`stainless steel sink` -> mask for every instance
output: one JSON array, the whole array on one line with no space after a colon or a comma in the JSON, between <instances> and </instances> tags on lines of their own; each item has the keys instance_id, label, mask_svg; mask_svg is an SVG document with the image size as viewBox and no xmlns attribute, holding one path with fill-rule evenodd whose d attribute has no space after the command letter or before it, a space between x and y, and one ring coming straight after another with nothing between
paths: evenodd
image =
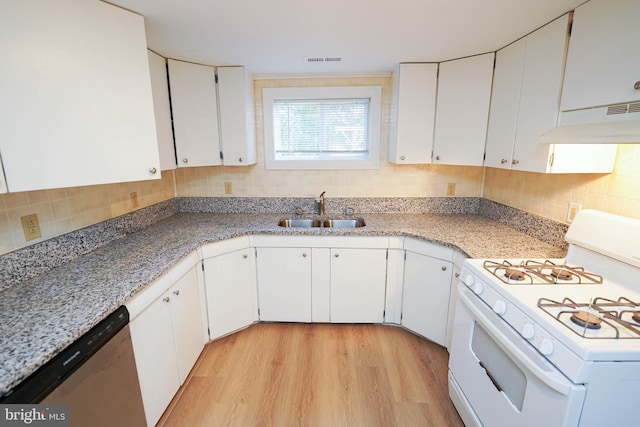
<instances>
[{"instance_id":1,"label":"stainless steel sink","mask_svg":"<svg viewBox=\"0 0 640 427\"><path fill-rule=\"evenodd\" d=\"M317 219L306 219L290 218L288 219L283 219L279 221L278 226L285 227L313 228L318 227L322 227L322 221Z\"/></svg>"},{"instance_id":2,"label":"stainless steel sink","mask_svg":"<svg viewBox=\"0 0 640 427\"><path fill-rule=\"evenodd\" d=\"M361 218L355 218L353 219L329 219L323 221L323 227L332 228L357 228L365 226L365 221Z\"/></svg>"},{"instance_id":3,"label":"stainless steel sink","mask_svg":"<svg viewBox=\"0 0 640 427\"><path fill-rule=\"evenodd\" d=\"M283 227L312 228L316 228L320 227L325 228L358 228L366 225L364 219L360 218L346 219L324 219L326 220L314 219L286 218L288 219L283 219L278 222L278 226Z\"/></svg>"}]
</instances>

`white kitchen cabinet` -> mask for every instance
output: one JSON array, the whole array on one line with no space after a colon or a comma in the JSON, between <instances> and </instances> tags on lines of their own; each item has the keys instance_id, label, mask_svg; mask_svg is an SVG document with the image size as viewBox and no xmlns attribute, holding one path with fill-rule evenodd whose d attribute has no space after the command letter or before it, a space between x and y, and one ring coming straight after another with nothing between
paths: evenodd
<instances>
[{"instance_id":1,"label":"white kitchen cabinet","mask_svg":"<svg viewBox=\"0 0 640 427\"><path fill-rule=\"evenodd\" d=\"M435 117L438 63L402 63L393 74L393 86L390 121L390 133L388 155L388 162L402 164L426 164L431 163Z\"/></svg>"},{"instance_id":2,"label":"white kitchen cabinet","mask_svg":"<svg viewBox=\"0 0 640 427\"><path fill-rule=\"evenodd\" d=\"M201 317L201 309L197 265L189 268L183 276L176 278L179 273L173 272L163 276L145 289L142 293L126 304L131 314L130 330L147 423L151 426L155 425L192 368L204 347ZM173 278L177 280L172 285Z\"/></svg>"},{"instance_id":3,"label":"white kitchen cabinet","mask_svg":"<svg viewBox=\"0 0 640 427\"><path fill-rule=\"evenodd\" d=\"M566 145L544 144L539 142L541 135L553 129L557 124L569 22L569 15L564 15L538 30L497 52L490 116L485 153L485 166L542 173L602 173L611 172L615 161L616 149L615 145L583 144L579 145Z\"/></svg>"},{"instance_id":4,"label":"white kitchen cabinet","mask_svg":"<svg viewBox=\"0 0 640 427\"><path fill-rule=\"evenodd\" d=\"M241 166L255 164L257 160L255 134L255 113L253 80L244 67L236 66L232 67L217 67L218 87L218 93L220 120L221 149L223 154L223 166Z\"/></svg>"},{"instance_id":5,"label":"white kitchen cabinet","mask_svg":"<svg viewBox=\"0 0 640 427\"><path fill-rule=\"evenodd\" d=\"M256 248L257 260L257 279L258 287L259 319L263 321L312 322L312 255L311 248Z\"/></svg>"},{"instance_id":6,"label":"white kitchen cabinet","mask_svg":"<svg viewBox=\"0 0 640 427\"><path fill-rule=\"evenodd\" d=\"M408 329L437 343L444 346L446 341L447 323L453 264L450 260L451 250L431 245L435 251L442 252L448 259L437 258L433 256L407 250L405 256L403 294L402 325Z\"/></svg>"},{"instance_id":7,"label":"white kitchen cabinet","mask_svg":"<svg viewBox=\"0 0 640 427\"><path fill-rule=\"evenodd\" d=\"M226 165L230 166L255 164L256 157L253 92L253 82L243 67L214 67L169 59L168 64L177 162L179 167Z\"/></svg>"},{"instance_id":8,"label":"white kitchen cabinet","mask_svg":"<svg viewBox=\"0 0 640 427\"><path fill-rule=\"evenodd\" d=\"M212 340L246 327L258 320L257 307L256 272L256 265L255 248L249 247L248 239L235 239L230 241L215 244L203 249L205 256L203 261L209 323L209 335Z\"/></svg>"},{"instance_id":9,"label":"white kitchen cabinet","mask_svg":"<svg viewBox=\"0 0 640 427\"><path fill-rule=\"evenodd\" d=\"M160 169L145 31L143 17L101 1L72 0L61 2L42 0L0 1L0 91L3 100L0 104L0 125L3 130L0 147L8 188L10 192L154 179L160 179Z\"/></svg>"},{"instance_id":10,"label":"white kitchen cabinet","mask_svg":"<svg viewBox=\"0 0 640 427\"><path fill-rule=\"evenodd\" d=\"M561 109L563 111L637 101L640 97L640 89L633 87L640 79L640 56L637 52L637 43L640 38L640 3L636 0L591 0L576 8L573 18L573 25L569 48L562 94Z\"/></svg>"},{"instance_id":11,"label":"white kitchen cabinet","mask_svg":"<svg viewBox=\"0 0 640 427\"><path fill-rule=\"evenodd\" d=\"M332 323L382 323L384 319L386 271L386 264L387 249L379 249L333 248L330 252L331 261L330 280L330 315Z\"/></svg>"},{"instance_id":12,"label":"white kitchen cabinet","mask_svg":"<svg viewBox=\"0 0 640 427\"><path fill-rule=\"evenodd\" d=\"M157 136L161 170L171 170L176 168L176 161L171 118L171 112L166 63L166 59L152 51L148 50L148 54L154 107L156 130Z\"/></svg>"},{"instance_id":13,"label":"white kitchen cabinet","mask_svg":"<svg viewBox=\"0 0 640 427\"><path fill-rule=\"evenodd\" d=\"M214 67L168 59L168 72L169 76L177 165L179 167L188 167L221 165L218 116L217 91Z\"/></svg>"},{"instance_id":14,"label":"white kitchen cabinet","mask_svg":"<svg viewBox=\"0 0 640 427\"><path fill-rule=\"evenodd\" d=\"M482 166L483 161L489 111L493 73L494 53L489 53L476 56L440 63L439 70L433 153L433 163L438 164Z\"/></svg>"}]
</instances>

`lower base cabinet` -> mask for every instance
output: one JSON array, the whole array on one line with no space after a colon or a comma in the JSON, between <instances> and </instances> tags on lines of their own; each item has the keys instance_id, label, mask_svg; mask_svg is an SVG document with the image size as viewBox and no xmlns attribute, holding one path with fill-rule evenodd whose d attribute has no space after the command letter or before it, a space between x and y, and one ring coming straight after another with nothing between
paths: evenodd
<instances>
[{"instance_id":1,"label":"lower base cabinet","mask_svg":"<svg viewBox=\"0 0 640 427\"><path fill-rule=\"evenodd\" d=\"M343 248L339 249L331 249L330 294L330 318L332 323L383 323L384 319L387 259L387 249L364 249Z\"/></svg>"},{"instance_id":2,"label":"lower base cabinet","mask_svg":"<svg viewBox=\"0 0 640 427\"><path fill-rule=\"evenodd\" d=\"M439 344L444 346L446 341L447 319L453 269L453 263L448 261L413 252L407 250L405 261L402 312L402 325L408 329Z\"/></svg>"},{"instance_id":3,"label":"lower base cabinet","mask_svg":"<svg viewBox=\"0 0 640 427\"><path fill-rule=\"evenodd\" d=\"M155 425L194 365L204 346L198 276L195 265L171 286L170 272L143 292L153 292L155 286L170 286L167 290L149 304L130 321L130 329L147 423L150 427Z\"/></svg>"},{"instance_id":4,"label":"lower base cabinet","mask_svg":"<svg viewBox=\"0 0 640 427\"><path fill-rule=\"evenodd\" d=\"M203 262L209 324L209 335L211 339L215 339L248 326L258 320L256 294L256 265L255 248L247 247L207 258ZM224 250L224 242L217 249Z\"/></svg>"},{"instance_id":5,"label":"lower base cabinet","mask_svg":"<svg viewBox=\"0 0 640 427\"><path fill-rule=\"evenodd\" d=\"M263 321L306 322L312 322L312 252L310 248L268 248L257 248L257 279L258 283L259 319Z\"/></svg>"}]
</instances>

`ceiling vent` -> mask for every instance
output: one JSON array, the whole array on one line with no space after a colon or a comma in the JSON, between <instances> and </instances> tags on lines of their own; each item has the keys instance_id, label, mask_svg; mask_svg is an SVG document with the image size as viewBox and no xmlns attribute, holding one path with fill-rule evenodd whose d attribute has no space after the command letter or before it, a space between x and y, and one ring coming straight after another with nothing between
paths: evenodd
<instances>
[{"instance_id":1,"label":"ceiling vent","mask_svg":"<svg viewBox=\"0 0 640 427\"><path fill-rule=\"evenodd\" d=\"M315 63L334 62L339 62L343 59L340 57L334 56L332 57L305 57L305 62L310 63Z\"/></svg>"}]
</instances>

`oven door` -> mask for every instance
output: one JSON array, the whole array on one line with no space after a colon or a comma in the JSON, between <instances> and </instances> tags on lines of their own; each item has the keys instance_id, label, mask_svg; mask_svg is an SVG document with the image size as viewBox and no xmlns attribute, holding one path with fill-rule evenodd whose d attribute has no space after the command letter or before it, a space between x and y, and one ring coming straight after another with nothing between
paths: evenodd
<instances>
[{"instance_id":1,"label":"oven door","mask_svg":"<svg viewBox=\"0 0 640 427\"><path fill-rule=\"evenodd\" d=\"M585 393L585 385L575 385L569 380L466 287L459 284L459 298L456 309L451 352L449 364L450 396L467 425L500 426L557 426L574 426L578 424Z\"/></svg>"}]
</instances>

